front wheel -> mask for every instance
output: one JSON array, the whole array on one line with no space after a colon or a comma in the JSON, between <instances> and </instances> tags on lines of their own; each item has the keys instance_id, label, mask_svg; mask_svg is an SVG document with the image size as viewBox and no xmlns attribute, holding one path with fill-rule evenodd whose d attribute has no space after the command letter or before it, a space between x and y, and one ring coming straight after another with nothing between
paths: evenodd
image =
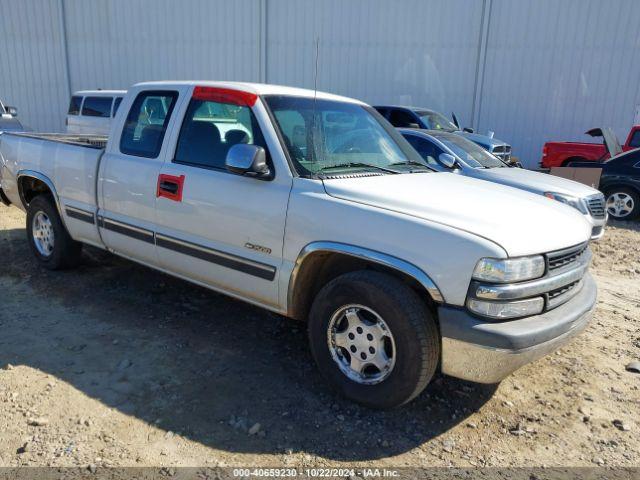
<instances>
[{"instance_id":1,"label":"front wheel","mask_svg":"<svg viewBox=\"0 0 640 480\"><path fill-rule=\"evenodd\" d=\"M629 188L623 187L614 187L607 190L606 206L607 212L616 219L621 220L630 220L636 218L640 213L640 198L637 192Z\"/></svg>"},{"instance_id":2,"label":"front wheel","mask_svg":"<svg viewBox=\"0 0 640 480\"><path fill-rule=\"evenodd\" d=\"M312 305L309 321L309 335L312 354L322 373L337 390L350 399L373 408L391 408L407 403L421 393L433 377L440 357L440 341L437 326L425 303L414 290L392 276L372 271L359 271L341 275L322 288Z\"/></svg>"},{"instance_id":3,"label":"front wheel","mask_svg":"<svg viewBox=\"0 0 640 480\"><path fill-rule=\"evenodd\" d=\"M41 195L36 197L29 203L27 211L27 236L31 249L41 265L50 270L55 270L73 267L79 263L81 254L82 244L73 240L70 236L63 224L57 209L51 198L47 196Z\"/></svg>"}]
</instances>

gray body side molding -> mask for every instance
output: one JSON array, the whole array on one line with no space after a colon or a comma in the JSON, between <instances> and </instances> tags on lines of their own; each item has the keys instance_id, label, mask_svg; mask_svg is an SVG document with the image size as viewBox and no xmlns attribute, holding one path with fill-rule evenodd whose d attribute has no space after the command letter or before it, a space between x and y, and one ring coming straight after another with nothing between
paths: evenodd
<instances>
[{"instance_id":1,"label":"gray body side molding","mask_svg":"<svg viewBox=\"0 0 640 480\"><path fill-rule=\"evenodd\" d=\"M310 255L317 252L324 252L339 253L366 260L385 266L403 273L413 278L421 284L428 292L433 300L438 303L444 303L444 299L440 291L435 283L426 273L414 265L396 257L376 251L343 243L324 241L310 243L303 248L297 258L290 278L288 290L287 303L287 308L291 310L293 303L293 297L298 275L305 259Z\"/></svg>"}]
</instances>

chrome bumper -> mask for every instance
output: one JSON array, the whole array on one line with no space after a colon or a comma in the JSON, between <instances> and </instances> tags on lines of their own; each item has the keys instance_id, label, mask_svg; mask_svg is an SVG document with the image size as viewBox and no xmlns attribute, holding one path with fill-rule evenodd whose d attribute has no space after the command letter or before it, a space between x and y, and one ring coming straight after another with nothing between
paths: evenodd
<instances>
[{"instance_id":1,"label":"chrome bumper","mask_svg":"<svg viewBox=\"0 0 640 480\"><path fill-rule=\"evenodd\" d=\"M474 316L464 309L445 306L439 307L439 316L442 338L442 357L441 368L443 373L457 378L480 383L497 383L519 368L561 347L586 328L594 310L597 296L597 287L591 275L587 273L583 279L584 285L578 294L566 303L543 314L511 321L492 322Z\"/></svg>"}]
</instances>

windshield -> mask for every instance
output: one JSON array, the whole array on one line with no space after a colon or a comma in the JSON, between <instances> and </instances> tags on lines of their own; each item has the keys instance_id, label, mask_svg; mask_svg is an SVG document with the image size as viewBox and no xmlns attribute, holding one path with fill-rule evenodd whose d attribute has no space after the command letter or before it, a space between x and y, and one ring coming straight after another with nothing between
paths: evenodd
<instances>
[{"instance_id":1,"label":"windshield","mask_svg":"<svg viewBox=\"0 0 640 480\"><path fill-rule=\"evenodd\" d=\"M447 134L433 134L437 138L449 148L461 159L469 166L475 168L486 168L507 167L507 165L486 150L475 143L456 134L451 133Z\"/></svg>"},{"instance_id":2,"label":"windshield","mask_svg":"<svg viewBox=\"0 0 640 480\"><path fill-rule=\"evenodd\" d=\"M423 122L427 127L427 129L434 130L439 130L443 131L452 132L459 130L456 126L443 115L437 112L425 111L416 112L420 117Z\"/></svg>"},{"instance_id":3,"label":"windshield","mask_svg":"<svg viewBox=\"0 0 640 480\"><path fill-rule=\"evenodd\" d=\"M404 171L402 164L409 166L412 162L425 165L421 159L399 133L384 121L382 117L372 108L352 103L304 97L284 96L267 96L263 98L274 116L295 169L302 176L312 176L343 173L345 171L359 171L368 170L380 173L391 173Z\"/></svg>"}]
</instances>

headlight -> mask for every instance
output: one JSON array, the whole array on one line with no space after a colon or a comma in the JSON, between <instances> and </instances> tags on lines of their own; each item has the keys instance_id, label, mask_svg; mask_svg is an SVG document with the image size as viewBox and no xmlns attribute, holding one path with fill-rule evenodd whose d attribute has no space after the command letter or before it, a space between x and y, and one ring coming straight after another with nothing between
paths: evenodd
<instances>
[{"instance_id":1,"label":"headlight","mask_svg":"<svg viewBox=\"0 0 640 480\"><path fill-rule=\"evenodd\" d=\"M506 259L483 258L478 261L473 273L473 278L479 280L487 281L495 283L506 283L515 282L533 279L541 277L545 271L545 259L540 255L535 256L521 257Z\"/></svg>"},{"instance_id":2,"label":"headlight","mask_svg":"<svg viewBox=\"0 0 640 480\"><path fill-rule=\"evenodd\" d=\"M544 307L544 300L541 296L524 300L508 302L496 302L473 299L469 299L467 303L468 308L473 312L480 315L497 319L508 319L533 315L541 313Z\"/></svg>"},{"instance_id":3,"label":"headlight","mask_svg":"<svg viewBox=\"0 0 640 480\"><path fill-rule=\"evenodd\" d=\"M578 210L584 214L588 213L586 207L582 201L578 198L570 195L562 194L554 192L545 192L544 196L550 199L552 199L568 205Z\"/></svg>"}]
</instances>

